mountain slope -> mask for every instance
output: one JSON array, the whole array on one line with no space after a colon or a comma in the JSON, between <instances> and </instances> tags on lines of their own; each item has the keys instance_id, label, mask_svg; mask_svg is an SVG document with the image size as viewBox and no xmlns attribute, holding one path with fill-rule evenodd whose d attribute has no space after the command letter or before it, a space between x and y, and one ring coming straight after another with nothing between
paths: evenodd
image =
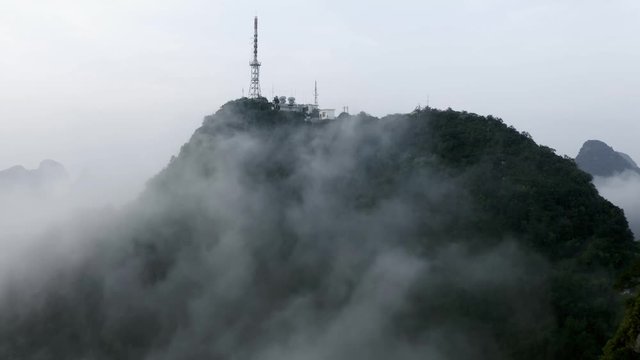
<instances>
[{"instance_id":1,"label":"mountain slope","mask_svg":"<svg viewBox=\"0 0 640 360\"><path fill-rule=\"evenodd\" d=\"M72 232L59 230L47 235L54 241L71 235L82 239L81 254L72 261L48 260L36 277L6 285L0 309L0 357L27 359L328 359L536 359L597 358L619 319L623 302L613 283L624 289L635 279L625 271L637 257L637 249L621 211L599 196L589 179L571 160L562 158L494 118L461 112L430 109L378 119L364 114L321 124L305 123L294 114L274 111L266 100L242 99L228 103L205 121L168 167L151 180L139 200L123 213Z\"/></svg>"}]
</instances>

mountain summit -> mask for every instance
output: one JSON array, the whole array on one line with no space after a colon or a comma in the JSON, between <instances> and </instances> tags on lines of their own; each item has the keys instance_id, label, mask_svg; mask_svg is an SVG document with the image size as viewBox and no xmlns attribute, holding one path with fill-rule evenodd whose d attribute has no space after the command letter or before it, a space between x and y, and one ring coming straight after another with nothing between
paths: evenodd
<instances>
[{"instance_id":1,"label":"mountain summit","mask_svg":"<svg viewBox=\"0 0 640 360\"><path fill-rule=\"evenodd\" d=\"M629 155L616 151L604 142L597 140L588 140L583 145L576 159L577 165L584 171L594 176L610 177L628 170L640 173L640 169Z\"/></svg>"}]
</instances>

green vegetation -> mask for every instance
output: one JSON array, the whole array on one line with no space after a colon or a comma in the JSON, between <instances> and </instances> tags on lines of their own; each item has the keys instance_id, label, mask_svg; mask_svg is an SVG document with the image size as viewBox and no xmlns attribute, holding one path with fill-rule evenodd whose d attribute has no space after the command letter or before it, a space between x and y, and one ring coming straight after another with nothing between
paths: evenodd
<instances>
[{"instance_id":1,"label":"green vegetation","mask_svg":"<svg viewBox=\"0 0 640 360\"><path fill-rule=\"evenodd\" d=\"M553 358L596 358L618 319L621 298L613 288L615 279L621 279L627 269L637 257L638 250L622 211L599 196L590 181L590 176L579 170L571 159L557 157L552 149L536 145L527 134L520 134L497 119L452 111L425 110L411 116L426 118L426 129L412 133L417 139L430 137L430 149L448 170L469 174L465 180L484 216L477 229L486 234L510 233L529 245L552 263L551 288L555 316L558 327L551 335ZM624 288L631 283L617 281L617 288Z\"/></svg>"},{"instance_id":2,"label":"green vegetation","mask_svg":"<svg viewBox=\"0 0 640 360\"><path fill-rule=\"evenodd\" d=\"M604 355L601 360L626 360L637 359L640 348L640 296L634 299L630 299L627 305L627 310L624 318L615 334L607 344L604 350Z\"/></svg>"}]
</instances>

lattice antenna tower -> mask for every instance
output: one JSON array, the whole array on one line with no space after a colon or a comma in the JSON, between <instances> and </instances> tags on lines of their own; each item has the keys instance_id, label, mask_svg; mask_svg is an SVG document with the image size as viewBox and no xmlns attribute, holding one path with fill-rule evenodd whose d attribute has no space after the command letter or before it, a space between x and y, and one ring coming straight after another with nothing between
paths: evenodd
<instances>
[{"instance_id":1,"label":"lattice antenna tower","mask_svg":"<svg viewBox=\"0 0 640 360\"><path fill-rule=\"evenodd\" d=\"M250 62L251 72L251 81L249 91L249 98L257 98L261 97L261 91L259 78L260 76L260 68L261 64L258 60L258 19L257 15L254 19L254 41L253 52L254 56L252 61Z\"/></svg>"}]
</instances>

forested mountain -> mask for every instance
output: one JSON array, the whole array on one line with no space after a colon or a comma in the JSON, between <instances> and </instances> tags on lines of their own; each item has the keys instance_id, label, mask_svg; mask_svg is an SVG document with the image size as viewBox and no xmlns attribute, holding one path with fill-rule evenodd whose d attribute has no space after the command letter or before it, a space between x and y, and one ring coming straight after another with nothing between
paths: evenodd
<instances>
[{"instance_id":1,"label":"forested mountain","mask_svg":"<svg viewBox=\"0 0 640 360\"><path fill-rule=\"evenodd\" d=\"M0 310L0 358L7 359L492 359L597 359L622 318L624 294L635 291L638 249L621 210L599 196L588 174L580 171L573 160L560 157L496 118L449 110L426 109L379 119L363 113L324 123L306 123L297 114L275 111L267 100L242 99L230 102L206 120L166 168L149 182L145 193L123 213L84 218L71 232L62 227L46 235L53 248L39 254L36 268L2 282Z\"/></svg>"},{"instance_id":2,"label":"forested mountain","mask_svg":"<svg viewBox=\"0 0 640 360\"><path fill-rule=\"evenodd\" d=\"M604 142L597 140L588 140L583 145L576 158L576 162L580 169L594 176L608 177L616 175L626 171L632 171L640 174L640 169L630 156L624 153L618 152Z\"/></svg>"},{"instance_id":3,"label":"forested mountain","mask_svg":"<svg viewBox=\"0 0 640 360\"><path fill-rule=\"evenodd\" d=\"M599 192L603 197L622 209L636 237L640 236L640 197L636 196L640 193L640 169L632 158L627 154L616 151L611 147L603 142L596 140L588 140L582 147L576 159L578 167L594 176L593 182Z\"/></svg>"}]
</instances>

